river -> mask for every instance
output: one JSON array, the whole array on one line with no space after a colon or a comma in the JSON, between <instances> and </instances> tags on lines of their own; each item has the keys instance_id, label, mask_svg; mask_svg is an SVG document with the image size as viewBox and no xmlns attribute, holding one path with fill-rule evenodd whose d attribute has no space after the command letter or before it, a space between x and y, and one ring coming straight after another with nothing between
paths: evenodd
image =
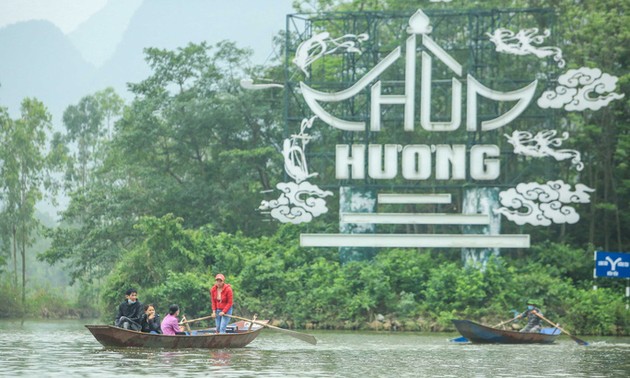
<instances>
[{"instance_id":1,"label":"river","mask_svg":"<svg viewBox=\"0 0 630 378\"><path fill-rule=\"evenodd\" d=\"M630 338L598 337L579 337L589 342L589 346L581 346L564 335L553 345L483 345L452 343L447 340L460 335L452 334L393 333L377 332L341 332L327 331L311 332L319 339L316 347L281 332L266 330L248 346L241 349L199 350L107 349L100 345L83 325L91 322L79 321L26 321L23 326L17 321L2 320L0 324L0 376L53 377L304 377L500 377L630 377Z\"/></svg>"}]
</instances>

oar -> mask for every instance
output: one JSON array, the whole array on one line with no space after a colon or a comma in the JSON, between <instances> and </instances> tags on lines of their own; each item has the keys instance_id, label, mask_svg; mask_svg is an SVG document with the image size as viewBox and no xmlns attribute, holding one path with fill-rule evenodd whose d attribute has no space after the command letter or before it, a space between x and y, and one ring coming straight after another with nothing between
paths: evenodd
<instances>
[{"instance_id":1,"label":"oar","mask_svg":"<svg viewBox=\"0 0 630 378\"><path fill-rule=\"evenodd\" d=\"M182 319L182 321L178 324L181 325L192 323L198 321L205 320L213 317L211 316L204 316L206 317L196 318L198 319L186 320Z\"/></svg>"},{"instance_id":2,"label":"oar","mask_svg":"<svg viewBox=\"0 0 630 378\"><path fill-rule=\"evenodd\" d=\"M507 323L515 320L519 318L520 316L521 315L517 315L517 316L513 318L500 323L492 327L495 328L499 327Z\"/></svg>"},{"instance_id":3,"label":"oar","mask_svg":"<svg viewBox=\"0 0 630 378\"><path fill-rule=\"evenodd\" d=\"M224 315L229 317L246 321L260 325L268 328L286 333L290 336L294 337L311 344L316 346L317 341L315 337L311 335L295 331L274 326L261 322L233 315L226 314Z\"/></svg>"},{"instance_id":4,"label":"oar","mask_svg":"<svg viewBox=\"0 0 630 378\"><path fill-rule=\"evenodd\" d=\"M572 335L568 332L563 329L558 325L545 318L545 317L537 312L534 312L536 316L537 316L546 321L553 326L557 328L561 331L566 334L570 337L577 343L580 345L589 345L589 343L576 337Z\"/></svg>"},{"instance_id":5,"label":"oar","mask_svg":"<svg viewBox=\"0 0 630 378\"><path fill-rule=\"evenodd\" d=\"M186 316L184 315L182 319L183 323L181 324L184 324L188 333L191 335L192 333L192 331L189 325L190 322L186 320Z\"/></svg>"}]
</instances>

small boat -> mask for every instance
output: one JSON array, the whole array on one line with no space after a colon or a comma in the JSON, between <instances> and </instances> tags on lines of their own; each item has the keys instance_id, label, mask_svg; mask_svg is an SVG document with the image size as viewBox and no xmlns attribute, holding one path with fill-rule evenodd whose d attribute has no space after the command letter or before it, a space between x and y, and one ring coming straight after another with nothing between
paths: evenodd
<instances>
[{"instance_id":1,"label":"small boat","mask_svg":"<svg viewBox=\"0 0 630 378\"><path fill-rule=\"evenodd\" d=\"M467 320L452 320L455 326L462 336L474 343L488 343L511 344L548 344L553 343L560 334L560 330L556 328L545 328L539 333L524 333L513 331L498 329L486 326Z\"/></svg>"},{"instance_id":2,"label":"small boat","mask_svg":"<svg viewBox=\"0 0 630 378\"><path fill-rule=\"evenodd\" d=\"M250 322L241 321L230 324L226 334L218 334L214 333L214 329L206 330L192 331L190 335L166 335L146 333L125 329L109 325L85 325L97 340L101 344L106 347L129 347L152 348L167 348L171 349L192 348L217 349L218 348L239 348L244 347L253 341L265 326L258 324L251 324ZM267 323L267 320L258 320L258 322Z\"/></svg>"}]
</instances>

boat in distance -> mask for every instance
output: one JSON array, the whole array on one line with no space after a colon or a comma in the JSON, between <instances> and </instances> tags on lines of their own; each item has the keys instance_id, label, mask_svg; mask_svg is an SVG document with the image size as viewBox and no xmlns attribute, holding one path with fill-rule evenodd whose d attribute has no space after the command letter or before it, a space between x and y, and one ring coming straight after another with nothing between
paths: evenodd
<instances>
[{"instance_id":1,"label":"boat in distance","mask_svg":"<svg viewBox=\"0 0 630 378\"><path fill-rule=\"evenodd\" d=\"M467 320L452 320L452 321L459 333L469 341L473 343L486 343L509 344L549 344L554 342L560 334L560 330L556 328L545 328L539 333L534 333L520 332L508 330L503 330L486 326Z\"/></svg>"},{"instance_id":2,"label":"boat in distance","mask_svg":"<svg viewBox=\"0 0 630 378\"><path fill-rule=\"evenodd\" d=\"M240 321L228 325L229 329L228 333L220 334L214 333L214 329L206 330L192 331L191 335L165 335L140 332L121 328L110 325L85 325L99 343L106 347L128 347L151 348L181 349L188 348L218 349L223 348L239 348L244 347L253 341L260 333L264 326L259 324L253 324L244 321ZM266 320L260 320L257 322L266 323Z\"/></svg>"}]
</instances>

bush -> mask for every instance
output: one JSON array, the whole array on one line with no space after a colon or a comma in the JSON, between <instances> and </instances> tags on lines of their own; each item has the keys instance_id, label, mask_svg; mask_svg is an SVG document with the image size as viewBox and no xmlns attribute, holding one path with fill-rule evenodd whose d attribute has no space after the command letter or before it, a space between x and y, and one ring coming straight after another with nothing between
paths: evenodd
<instances>
[{"instance_id":1,"label":"bush","mask_svg":"<svg viewBox=\"0 0 630 378\"><path fill-rule=\"evenodd\" d=\"M13 318L22 316L23 312L21 300L21 289L17 288L7 281L0 281L0 302L4 309L0 312L0 317Z\"/></svg>"}]
</instances>

